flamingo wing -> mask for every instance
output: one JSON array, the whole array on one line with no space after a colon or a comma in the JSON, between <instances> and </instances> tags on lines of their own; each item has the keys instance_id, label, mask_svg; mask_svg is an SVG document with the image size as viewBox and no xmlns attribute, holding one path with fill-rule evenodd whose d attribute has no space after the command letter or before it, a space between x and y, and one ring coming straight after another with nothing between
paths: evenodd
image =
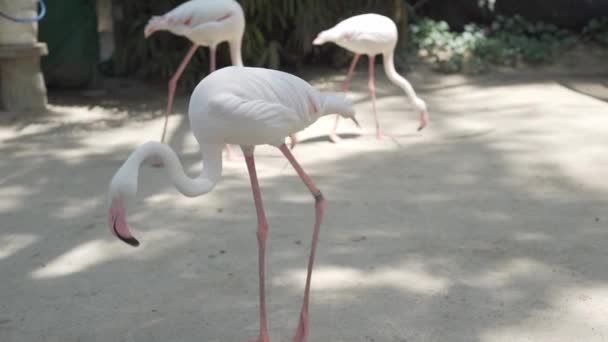
<instances>
[{"instance_id":1,"label":"flamingo wing","mask_svg":"<svg viewBox=\"0 0 608 342\"><path fill-rule=\"evenodd\" d=\"M286 106L279 102L269 101L262 99L247 99L231 93L224 93L213 97L208 103L209 113L209 118L220 127L228 128L224 131L242 131L235 134L235 138L243 137L245 139L248 137L254 140L256 144L263 143L273 143L278 139L282 139L288 135L293 133L299 129L302 121L294 109ZM242 129L235 130L236 126ZM237 140L233 143L239 143Z\"/></svg>"},{"instance_id":2,"label":"flamingo wing","mask_svg":"<svg viewBox=\"0 0 608 342\"><path fill-rule=\"evenodd\" d=\"M386 17L374 14L365 14L349 18L337 24L332 30L335 30L339 39L346 41L354 41L364 43L375 44L388 43L394 41L396 38L396 28L394 22L390 19Z\"/></svg>"},{"instance_id":3,"label":"flamingo wing","mask_svg":"<svg viewBox=\"0 0 608 342\"><path fill-rule=\"evenodd\" d=\"M146 30L150 31L148 34L158 30L168 30L175 34L186 36L195 35L210 35L217 34L217 32L227 20L236 15L234 8L230 6L231 2L219 1L213 1L207 2L199 0L197 1L191 1L184 3L162 16L151 17Z\"/></svg>"}]
</instances>

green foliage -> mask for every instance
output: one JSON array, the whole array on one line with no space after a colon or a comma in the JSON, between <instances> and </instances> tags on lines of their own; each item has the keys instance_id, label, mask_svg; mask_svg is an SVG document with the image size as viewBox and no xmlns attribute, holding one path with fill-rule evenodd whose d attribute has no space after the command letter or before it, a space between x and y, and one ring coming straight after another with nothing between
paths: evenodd
<instances>
[{"instance_id":1,"label":"green foliage","mask_svg":"<svg viewBox=\"0 0 608 342\"><path fill-rule=\"evenodd\" d=\"M115 34L116 48L112 60L104 64L107 73L123 76L130 75L142 78L168 80L176 70L191 44L188 40L176 37L168 32L157 32L146 40L144 36L144 28L151 16L164 14L184 1L177 0L149 1L122 1L114 0L113 5L119 14L115 24ZM186 84L191 85L194 79L199 78L208 68L208 60L206 55L199 49L190 62L182 77Z\"/></svg>"},{"instance_id":2,"label":"green foliage","mask_svg":"<svg viewBox=\"0 0 608 342\"><path fill-rule=\"evenodd\" d=\"M306 62L315 61L336 61L341 65L347 62L346 54L343 50L329 44L322 47L313 47L312 43L317 33L334 25L339 21L354 15L369 12L374 12L386 15L394 19L400 27L405 28L405 3L401 0L361 0L339 1L311 0L241 0L247 23L242 45L244 62L247 65L275 68L296 67ZM149 39L144 39L143 30L151 15L162 15L185 0L127 1L114 0L114 5L119 7L124 19L118 21L116 29L117 50L111 64L114 72L123 75L134 75L149 79L168 79L177 67L190 45L187 39L175 36L166 32L155 33ZM180 84L190 86L202 78L208 72L207 49L200 49L184 73ZM221 44L218 50L218 66L229 64L229 55L227 49Z\"/></svg>"},{"instance_id":3,"label":"green foliage","mask_svg":"<svg viewBox=\"0 0 608 342\"><path fill-rule=\"evenodd\" d=\"M475 65L476 71L480 71L484 69L484 64L472 55L476 47L482 40L486 39L486 35L479 27L474 24L467 25L462 33L452 31L446 22L424 18L416 21L410 26L411 40L413 47L421 51L423 56L429 57L436 69L443 72L457 72L462 70L466 62Z\"/></svg>"},{"instance_id":4,"label":"green foliage","mask_svg":"<svg viewBox=\"0 0 608 342\"><path fill-rule=\"evenodd\" d=\"M550 24L540 23L531 23L519 16L509 18L499 17L488 27L483 28L475 24L468 24L462 33L450 30L448 24L442 21L435 21L427 18L418 20L411 25L412 42L414 46L428 56L438 70L445 72L452 72L465 71L475 73L483 71L491 64L516 66L522 61L533 64L543 63L552 61L555 57L573 44L576 40L574 35L567 31Z\"/></svg>"},{"instance_id":5,"label":"green foliage","mask_svg":"<svg viewBox=\"0 0 608 342\"><path fill-rule=\"evenodd\" d=\"M583 30L583 34L589 39L604 46L608 46L608 17L604 17L602 18L598 18L591 20L588 24Z\"/></svg>"}]
</instances>

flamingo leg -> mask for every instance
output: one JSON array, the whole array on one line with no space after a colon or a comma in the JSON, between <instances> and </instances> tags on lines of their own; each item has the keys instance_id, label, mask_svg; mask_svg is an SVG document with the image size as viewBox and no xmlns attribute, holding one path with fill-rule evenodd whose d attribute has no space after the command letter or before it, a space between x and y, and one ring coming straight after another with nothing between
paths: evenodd
<instances>
[{"instance_id":1,"label":"flamingo leg","mask_svg":"<svg viewBox=\"0 0 608 342\"><path fill-rule=\"evenodd\" d=\"M347 77L343 84L342 88L343 92L347 92L349 88L352 77L357 64L361 54L354 54L349 70L347 74ZM334 125L331 132L329 137L332 142L337 143L342 139L336 133L339 122L340 116L336 114L335 118Z\"/></svg>"},{"instance_id":2,"label":"flamingo leg","mask_svg":"<svg viewBox=\"0 0 608 342\"><path fill-rule=\"evenodd\" d=\"M188 63L198 48L199 45L193 44L182 61L180 65L168 83L168 98L166 110L165 115L165 119L161 136L161 143L164 143L167 129L169 116L172 111L174 96L178 80L179 80ZM155 156L150 159L150 166L158 168L163 166L163 162L161 158L157 156Z\"/></svg>"},{"instance_id":3,"label":"flamingo leg","mask_svg":"<svg viewBox=\"0 0 608 342\"><path fill-rule=\"evenodd\" d=\"M234 153L230 144L226 144L225 146L226 152L226 159L229 161L235 160L235 158Z\"/></svg>"},{"instance_id":4,"label":"flamingo leg","mask_svg":"<svg viewBox=\"0 0 608 342\"><path fill-rule=\"evenodd\" d=\"M372 101L372 109L374 116L376 128L376 138L380 140L387 137L389 137L381 132L380 127L379 120L376 107L376 99L375 76L375 55L369 55L369 77L368 86L370 94Z\"/></svg>"},{"instance_id":5,"label":"flamingo leg","mask_svg":"<svg viewBox=\"0 0 608 342\"><path fill-rule=\"evenodd\" d=\"M290 148L293 150L298 142L297 133L293 133L295 134L290 135L291 142L290 144Z\"/></svg>"},{"instance_id":6,"label":"flamingo leg","mask_svg":"<svg viewBox=\"0 0 608 342\"><path fill-rule=\"evenodd\" d=\"M246 152L246 154L244 149L245 159L250 177L250 178L257 216L258 221L257 232L257 237L259 252L258 258L259 266L259 299L260 333L259 338L250 342L269 342L267 326L266 306L265 295L265 258L266 242L268 231L268 225L263 206L260 189L258 181L253 154L253 150Z\"/></svg>"},{"instance_id":7,"label":"flamingo leg","mask_svg":"<svg viewBox=\"0 0 608 342\"><path fill-rule=\"evenodd\" d=\"M291 164L311 193L315 200L315 220L311 245L311 249L308 262L307 271L307 275L305 287L303 303L296 332L292 340L294 342L306 342L309 330L309 300L311 279L317 244L321 225L326 206L326 202L322 194L299 164L287 146L283 143L279 148Z\"/></svg>"},{"instance_id":8,"label":"flamingo leg","mask_svg":"<svg viewBox=\"0 0 608 342\"><path fill-rule=\"evenodd\" d=\"M168 118L172 110L173 102L177 83L186 67L188 63L191 59L198 48L198 45L194 44L187 53L180 65L170 80L168 84L168 101L165 116L165 120L161 137L161 142L164 142L167 127L168 123Z\"/></svg>"}]
</instances>

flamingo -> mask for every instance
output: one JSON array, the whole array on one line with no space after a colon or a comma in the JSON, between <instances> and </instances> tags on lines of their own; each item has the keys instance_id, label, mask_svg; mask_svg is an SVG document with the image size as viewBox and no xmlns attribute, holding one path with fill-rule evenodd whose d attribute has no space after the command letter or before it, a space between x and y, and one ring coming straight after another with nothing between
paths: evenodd
<instances>
[{"instance_id":1,"label":"flamingo","mask_svg":"<svg viewBox=\"0 0 608 342\"><path fill-rule=\"evenodd\" d=\"M245 24L244 12L238 2L233 0L191 0L180 5L162 16L153 16L146 25L144 32L146 38L157 31L166 30L189 39L193 44L168 83L168 98L163 129L160 142L164 142L168 123L168 119L171 112L177 83L190 60L199 46L208 46L210 50L210 73L216 70L216 46L225 41L229 43L232 65L243 66L241 47ZM228 160L232 159L232 149L226 145ZM157 159L152 165L162 166Z\"/></svg>"},{"instance_id":2,"label":"flamingo","mask_svg":"<svg viewBox=\"0 0 608 342\"><path fill-rule=\"evenodd\" d=\"M417 96L411 84L395 71L394 60L394 51L398 38L398 32L395 23L387 17L381 15L370 13L355 16L342 21L330 29L320 32L313 42L314 45L321 45L327 42L333 42L339 46L353 52L354 54L347 76L342 88L345 93L348 89L354 70L361 55L366 54L369 58L369 77L368 86L372 101L372 108L374 115L376 127L376 137L380 139L387 136L381 131L376 108L376 100L374 70L375 58L378 54L382 54L385 73L390 80L404 91L415 108L420 114L420 124L418 130L422 130L429 121L426 103ZM337 144L340 140L336 133L339 118L337 116L330 134L330 139Z\"/></svg>"},{"instance_id":3,"label":"flamingo","mask_svg":"<svg viewBox=\"0 0 608 342\"><path fill-rule=\"evenodd\" d=\"M249 174L257 217L257 231L259 270L259 303L260 333L257 342L269 342L267 327L265 299L265 247L268 231L268 225L263 207L260 189L257 178L254 157L255 145L268 144L278 147L307 187L315 201L315 220L308 264L303 303L293 342L305 342L308 336L309 298L311 277L319 231L326 205L324 197L296 160L291 151L285 144L284 139L289 135L305 128L324 115L337 114L351 119L358 125L351 102L342 93L320 92L300 78L280 71L258 68L230 66L219 70L209 75L198 84L190 98L189 117L191 128L200 147L204 167L201 174L194 179L186 175L176 154L168 145L157 142L148 142L140 146L132 153L112 178L109 189L109 202L108 223L111 230L119 239L132 246L139 246L139 241L133 237L127 224L125 205L134 202L137 189L139 167L148 157L159 156L167 168L171 181L182 194L189 197L199 196L210 192L220 180L222 171L222 146L229 143L241 146Z\"/></svg>"}]
</instances>

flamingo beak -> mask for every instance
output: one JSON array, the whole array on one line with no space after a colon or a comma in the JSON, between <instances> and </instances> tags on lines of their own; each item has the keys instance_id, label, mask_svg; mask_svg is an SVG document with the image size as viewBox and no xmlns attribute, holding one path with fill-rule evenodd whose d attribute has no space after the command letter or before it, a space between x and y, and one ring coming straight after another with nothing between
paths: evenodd
<instances>
[{"instance_id":1,"label":"flamingo beak","mask_svg":"<svg viewBox=\"0 0 608 342\"><path fill-rule=\"evenodd\" d=\"M156 28L149 25L145 28L144 35L144 36L146 39L149 38L155 31L156 33Z\"/></svg>"},{"instance_id":2,"label":"flamingo beak","mask_svg":"<svg viewBox=\"0 0 608 342\"><path fill-rule=\"evenodd\" d=\"M322 45L324 43L323 38L322 40L320 33L313 41L313 45Z\"/></svg>"},{"instance_id":3,"label":"flamingo beak","mask_svg":"<svg viewBox=\"0 0 608 342\"><path fill-rule=\"evenodd\" d=\"M428 112L425 110L426 111L422 111L420 115L420 125L418 129L418 131L420 131L425 128L428 124L429 120Z\"/></svg>"},{"instance_id":4,"label":"flamingo beak","mask_svg":"<svg viewBox=\"0 0 608 342\"><path fill-rule=\"evenodd\" d=\"M361 128L361 126L357 119L354 117L349 118L353 121L357 128Z\"/></svg>"},{"instance_id":5,"label":"flamingo beak","mask_svg":"<svg viewBox=\"0 0 608 342\"><path fill-rule=\"evenodd\" d=\"M108 220L108 224L111 231L114 235L124 242L136 248L140 244L138 240L134 238L129 229L126 219L126 212L123 205L121 200L115 197L112 201L111 206L109 210Z\"/></svg>"}]
</instances>

